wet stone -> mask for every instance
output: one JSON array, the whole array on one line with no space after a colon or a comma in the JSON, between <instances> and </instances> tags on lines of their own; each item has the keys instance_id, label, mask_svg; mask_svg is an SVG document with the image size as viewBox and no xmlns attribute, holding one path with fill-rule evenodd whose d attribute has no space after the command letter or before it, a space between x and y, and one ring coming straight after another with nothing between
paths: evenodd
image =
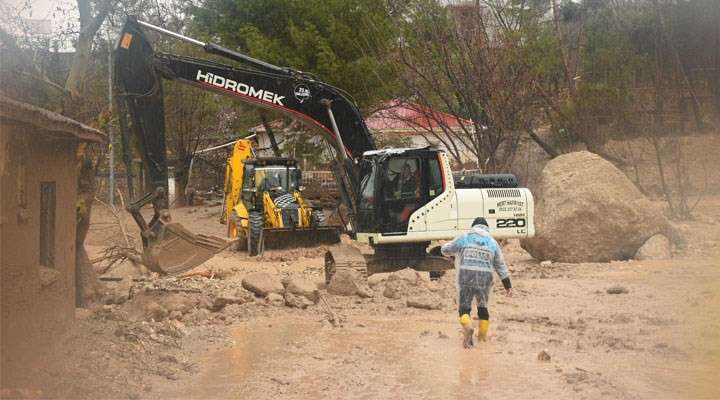
<instances>
[{"instance_id":1,"label":"wet stone","mask_svg":"<svg viewBox=\"0 0 720 400\"><path fill-rule=\"evenodd\" d=\"M630 293L628 289L622 286L618 285L610 287L606 291L606 293L611 294L625 294Z\"/></svg>"},{"instance_id":2,"label":"wet stone","mask_svg":"<svg viewBox=\"0 0 720 400\"><path fill-rule=\"evenodd\" d=\"M548 350L549 349L544 349L538 353L537 358L539 361L543 362L547 362L551 361L551 356Z\"/></svg>"}]
</instances>

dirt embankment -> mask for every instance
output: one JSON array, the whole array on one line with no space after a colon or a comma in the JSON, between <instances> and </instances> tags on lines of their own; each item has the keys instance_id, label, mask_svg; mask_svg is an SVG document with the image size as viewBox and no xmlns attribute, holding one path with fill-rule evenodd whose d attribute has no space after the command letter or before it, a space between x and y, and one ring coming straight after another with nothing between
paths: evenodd
<instances>
[{"instance_id":1,"label":"dirt embankment","mask_svg":"<svg viewBox=\"0 0 720 400\"><path fill-rule=\"evenodd\" d=\"M672 185L676 184L678 176L677 166L681 167L680 172L689 180L690 194L695 195L701 194L706 195L718 194L720 186L720 173L715 166L720 165L720 153L708 150L720 148L720 132L699 135L687 135L679 139L680 147L666 144L662 149L664 156L664 168L667 181ZM628 140L610 140L606 147L611 154L625 162L621 169L646 194L655 197L661 197L662 191L656 155L652 142L647 138L637 138ZM512 169L530 189L535 189L544 167L548 160L546 154L534 142L526 141L518 152ZM672 149L681 148L682 164L673 163ZM580 145L572 151L584 150Z\"/></svg>"}]
</instances>

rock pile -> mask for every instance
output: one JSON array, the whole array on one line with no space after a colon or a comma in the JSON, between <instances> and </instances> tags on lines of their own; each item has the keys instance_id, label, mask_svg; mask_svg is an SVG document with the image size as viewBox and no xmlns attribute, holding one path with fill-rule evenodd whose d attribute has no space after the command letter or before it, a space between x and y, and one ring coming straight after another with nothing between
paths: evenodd
<instances>
[{"instance_id":1,"label":"rock pile","mask_svg":"<svg viewBox=\"0 0 720 400\"><path fill-rule=\"evenodd\" d=\"M441 309L443 306L443 300L447 293L443 293L447 288L449 280L445 279L441 282L436 282L430 281L429 276L411 269L407 268L392 273L374 274L369 279L369 285L387 299L396 300L405 299L405 305L408 307L432 310Z\"/></svg>"},{"instance_id":2,"label":"rock pile","mask_svg":"<svg viewBox=\"0 0 720 400\"><path fill-rule=\"evenodd\" d=\"M303 309L318 302L320 294L316 283L299 277L289 277L282 280L276 276L271 275L263 272L250 273L242 279L242 287L260 297L265 297L267 304L275 306L285 306Z\"/></svg>"}]
</instances>

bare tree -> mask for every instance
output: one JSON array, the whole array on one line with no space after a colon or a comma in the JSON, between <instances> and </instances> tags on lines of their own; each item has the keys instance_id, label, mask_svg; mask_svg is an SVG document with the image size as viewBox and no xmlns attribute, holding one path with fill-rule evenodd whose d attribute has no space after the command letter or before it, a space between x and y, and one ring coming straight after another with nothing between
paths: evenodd
<instances>
[{"instance_id":1,"label":"bare tree","mask_svg":"<svg viewBox=\"0 0 720 400\"><path fill-rule=\"evenodd\" d=\"M421 0L413 3L403 20L408 22L403 24L402 36L396 58L400 80L407 94L407 103L416 105L416 111L424 116L432 129L422 133L431 141L442 143L456 162L461 163L461 154L467 152L472 154L480 168L488 172L507 170L512 163L519 142L532 122L533 94L533 77L526 64L519 61L523 51L517 29L517 15L503 5L476 2L471 4L463 3L444 6L438 2ZM443 114L437 111L453 115L458 124L451 127Z\"/></svg>"},{"instance_id":2,"label":"bare tree","mask_svg":"<svg viewBox=\"0 0 720 400\"><path fill-rule=\"evenodd\" d=\"M77 3L79 15L80 29L75 45L75 53L72 64L65 86L73 96L77 96L81 94L83 89L84 81L90 61L92 46L97 33L107 17L118 4L119 0L99 0L93 4L88 0L77 0Z\"/></svg>"},{"instance_id":3,"label":"bare tree","mask_svg":"<svg viewBox=\"0 0 720 400\"><path fill-rule=\"evenodd\" d=\"M176 201L179 205L186 205L185 189L188 183L188 174L191 161L202 140L211 134L223 131L222 119L218 118L219 112L219 102L213 95L200 91L196 88L172 84L166 86L166 103L165 110L167 125L167 137L169 148L175 159Z\"/></svg>"}]
</instances>

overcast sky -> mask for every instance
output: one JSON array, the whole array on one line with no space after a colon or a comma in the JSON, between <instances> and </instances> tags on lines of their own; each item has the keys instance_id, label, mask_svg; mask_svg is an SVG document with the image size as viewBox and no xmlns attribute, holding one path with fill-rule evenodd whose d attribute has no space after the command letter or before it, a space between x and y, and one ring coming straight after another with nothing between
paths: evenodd
<instances>
[{"instance_id":1,"label":"overcast sky","mask_svg":"<svg viewBox=\"0 0 720 400\"><path fill-rule=\"evenodd\" d=\"M4 9L9 9L15 11L15 15L20 14L23 18L38 19L50 19L53 23L53 29L58 29L62 27L64 22L70 17L76 18L75 8L75 2L67 0L0 0L0 4L2 4ZM63 12L57 10L58 7L62 9L67 13L69 11L71 15L64 14Z\"/></svg>"},{"instance_id":2,"label":"overcast sky","mask_svg":"<svg viewBox=\"0 0 720 400\"><path fill-rule=\"evenodd\" d=\"M59 44L59 51L72 51L71 37L59 35L66 32L69 24L77 26L78 18L75 0L0 0L0 24L15 35L22 35L25 28L36 34L51 34L53 39L62 38L63 42ZM25 21L23 29L17 23L18 17ZM50 21L47 24L41 20Z\"/></svg>"}]
</instances>

